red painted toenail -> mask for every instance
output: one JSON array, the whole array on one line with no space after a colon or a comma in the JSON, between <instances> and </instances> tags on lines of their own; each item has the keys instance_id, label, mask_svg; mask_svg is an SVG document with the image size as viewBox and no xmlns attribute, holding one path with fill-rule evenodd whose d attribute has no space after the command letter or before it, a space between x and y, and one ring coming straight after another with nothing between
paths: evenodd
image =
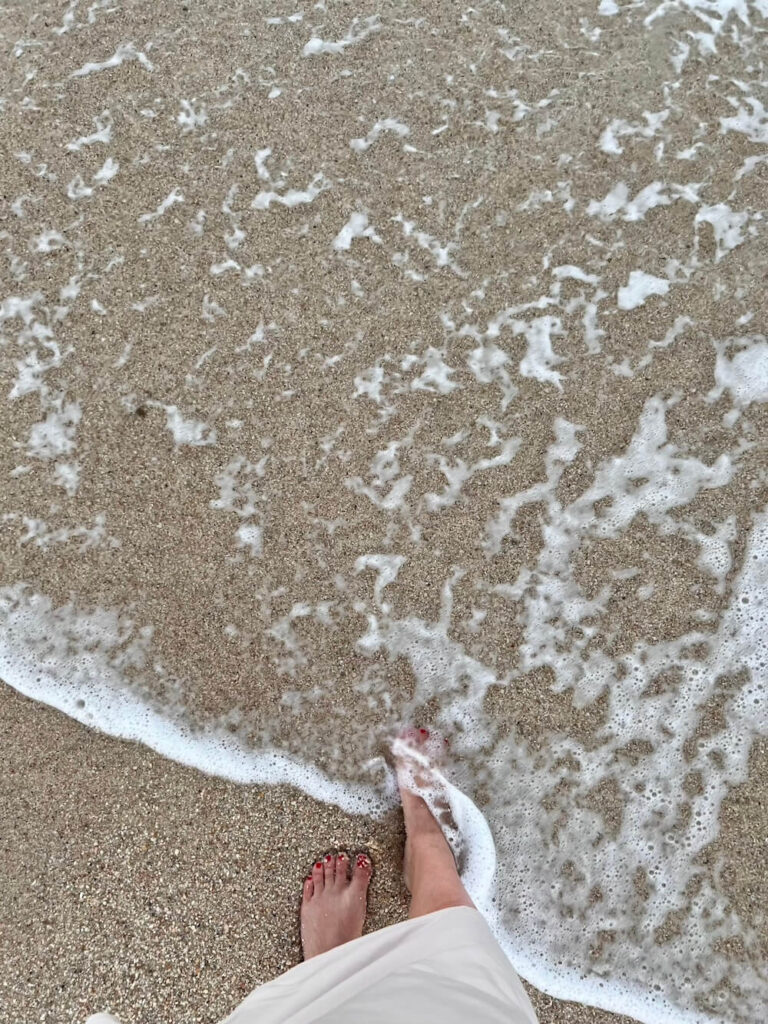
<instances>
[{"instance_id":1,"label":"red painted toenail","mask_svg":"<svg viewBox=\"0 0 768 1024\"><path fill-rule=\"evenodd\" d=\"M357 865L362 867L367 865L368 861L366 856L361 854L362 855L358 855L357 861Z\"/></svg>"},{"instance_id":2,"label":"red painted toenail","mask_svg":"<svg viewBox=\"0 0 768 1024\"><path fill-rule=\"evenodd\" d=\"M326 863L330 863L331 862L333 858L332 855L329 854L325 856L325 859Z\"/></svg>"},{"instance_id":3,"label":"red painted toenail","mask_svg":"<svg viewBox=\"0 0 768 1024\"><path fill-rule=\"evenodd\" d=\"M318 869L322 867L322 862L318 861L317 863L316 861L315 868L317 868Z\"/></svg>"},{"instance_id":4,"label":"red painted toenail","mask_svg":"<svg viewBox=\"0 0 768 1024\"><path fill-rule=\"evenodd\" d=\"M424 737L428 737L430 735L429 734L428 730L424 728L420 728L419 731L420 735Z\"/></svg>"}]
</instances>

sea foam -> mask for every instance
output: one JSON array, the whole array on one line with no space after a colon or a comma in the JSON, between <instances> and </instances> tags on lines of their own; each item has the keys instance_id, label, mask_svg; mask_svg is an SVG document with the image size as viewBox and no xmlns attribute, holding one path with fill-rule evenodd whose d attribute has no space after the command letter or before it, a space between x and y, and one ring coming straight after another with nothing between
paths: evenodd
<instances>
[{"instance_id":1,"label":"sea foam","mask_svg":"<svg viewBox=\"0 0 768 1024\"><path fill-rule=\"evenodd\" d=\"M756 517L740 574L717 632L634 649L623 661L629 671L611 684L610 743L591 754L566 736L552 746L546 763L517 743L495 748L489 811L494 828L468 794L446 779L451 807L461 838L461 862L465 884L520 973L556 997L576 999L653 1022L726 1020L685 1006L697 972L738 978L742 1008L759 1008L763 982L748 964L738 968L713 952L713 942L728 931L723 898L703 884L693 904L699 911L675 946L677 972L670 972L664 947L645 946L645 969L658 977L657 987L645 986L619 966L632 949L620 929L632 925L623 905L632 900L632 858L657 882L645 909L647 923L659 925L681 903L685 886L698 873L691 867L693 855L716 836L719 807L728 787L744 781L753 736L768 735L768 644L768 513ZM112 610L79 611L74 605L58 607L23 583L0 589L0 676L19 691L109 735L138 742L182 764L241 784L287 784L349 813L380 816L397 805L394 775L380 757L365 766L377 780L369 785L341 783L308 762L275 749L255 750L223 727L191 727L180 703L167 696L162 707L126 686L125 673L147 667L153 631ZM557 814L541 811L541 799L557 778L562 756L570 753L581 761L580 792L587 792L616 773L606 753L639 739L659 740L658 725L674 721L677 738L643 762L621 769L627 802L619 841L605 845L596 840L602 825L594 815L579 809L575 798L559 845L541 845ZM720 752L716 780L696 800L688 829L676 832L675 789L670 786L670 771L683 771L682 741L695 725L698 709L719 676L746 670L749 676L728 706L726 729L698 744L696 763L705 763L710 750ZM411 658L422 685L431 689L448 667L477 680L461 697L449 685L445 716L466 726L483 721L479 698L494 677L455 649L450 652L440 631L401 623L382 641ZM615 974L585 977L575 964L555 957L567 949L569 931L593 932L598 925L618 933ZM572 881L575 915L565 922L552 898L563 864L560 849L578 869ZM674 661L686 674L686 684L649 702L640 696L654 674ZM578 894L599 882L608 907L590 914ZM709 644L706 680L698 660L686 658L685 649L698 640ZM384 566L376 591L383 607L383 584L393 573ZM494 841L494 829L504 844L500 861ZM477 743L477 732L468 731L464 743ZM679 975L681 963L690 974L687 985Z\"/></svg>"}]
</instances>

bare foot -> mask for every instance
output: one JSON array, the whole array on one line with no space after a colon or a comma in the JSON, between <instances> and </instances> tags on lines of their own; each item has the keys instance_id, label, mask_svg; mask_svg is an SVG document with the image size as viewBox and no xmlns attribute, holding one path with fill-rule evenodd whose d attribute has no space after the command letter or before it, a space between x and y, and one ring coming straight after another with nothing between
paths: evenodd
<instances>
[{"instance_id":1,"label":"bare foot","mask_svg":"<svg viewBox=\"0 0 768 1024\"><path fill-rule=\"evenodd\" d=\"M372 874L372 864L366 854L359 854L351 871L348 854L341 852L338 856L326 855L323 860L315 863L310 876L304 882L301 909L301 940L305 960L361 936L366 913L367 893Z\"/></svg>"},{"instance_id":2,"label":"bare foot","mask_svg":"<svg viewBox=\"0 0 768 1024\"><path fill-rule=\"evenodd\" d=\"M451 818L450 807L442 776L438 768L442 742L426 729L410 729L404 731L392 745L404 815L406 834L404 858L404 878L412 897L409 917L415 917L453 906L474 906L460 879L453 853L436 814L448 828L455 827Z\"/></svg>"}]
</instances>

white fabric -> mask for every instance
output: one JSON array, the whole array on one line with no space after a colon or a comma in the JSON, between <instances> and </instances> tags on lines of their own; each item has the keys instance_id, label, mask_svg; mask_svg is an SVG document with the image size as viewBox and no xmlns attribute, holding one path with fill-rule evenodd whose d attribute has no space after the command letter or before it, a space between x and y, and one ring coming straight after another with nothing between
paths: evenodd
<instances>
[{"instance_id":1,"label":"white fabric","mask_svg":"<svg viewBox=\"0 0 768 1024\"><path fill-rule=\"evenodd\" d=\"M537 1024L535 1013L518 977L479 912L469 907L451 908L384 928L352 941L302 963L272 981L254 990L222 1024L424 1024L425 1020L445 1024ZM85 1024L119 1024L108 1014L91 1016Z\"/></svg>"}]
</instances>

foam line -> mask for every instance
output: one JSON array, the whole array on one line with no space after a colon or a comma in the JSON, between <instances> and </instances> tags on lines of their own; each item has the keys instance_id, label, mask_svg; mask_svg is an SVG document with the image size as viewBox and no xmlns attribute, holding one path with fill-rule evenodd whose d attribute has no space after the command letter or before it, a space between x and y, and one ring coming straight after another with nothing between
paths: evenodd
<instances>
[{"instance_id":1,"label":"foam line","mask_svg":"<svg viewBox=\"0 0 768 1024\"><path fill-rule=\"evenodd\" d=\"M397 803L389 790L378 791L371 787L341 783L333 780L315 766L276 750L258 752L247 748L231 734L211 729L195 731L163 715L133 694L98 683L90 685L88 704L82 707L72 691L13 650L7 636L0 639L0 673L5 682L23 695L47 704L83 724L119 739L140 742L162 756L191 768L238 784L287 785L296 787L315 800L334 805L349 814L372 814L380 816Z\"/></svg>"}]
</instances>

